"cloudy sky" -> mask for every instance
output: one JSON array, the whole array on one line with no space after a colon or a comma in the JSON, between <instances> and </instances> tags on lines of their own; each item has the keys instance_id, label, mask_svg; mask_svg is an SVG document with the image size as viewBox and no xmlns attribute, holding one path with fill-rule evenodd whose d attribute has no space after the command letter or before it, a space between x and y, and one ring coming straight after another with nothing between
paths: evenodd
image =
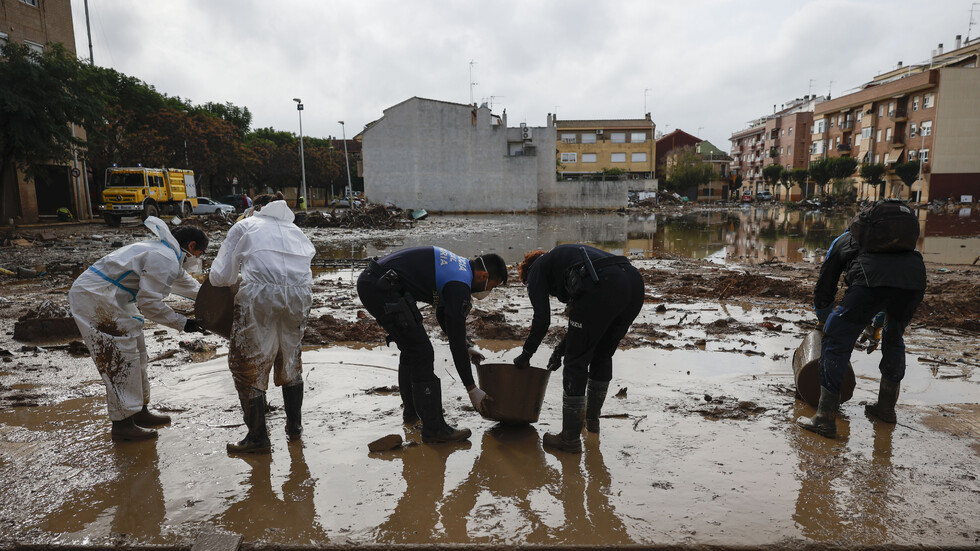
<instances>
[{"instance_id":1,"label":"cloudy sky","mask_svg":"<svg viewBox=\"0 0 980 551\"><path fill-rule=\"evenodd\" d=\"M926 61L939 42L951 49L956 34L968 35L971 0L643 0L353 0L145 0L88 0L95 62L143 80L166 94L190 99L193 103L228 102L251 109L254 128L269 126L298 133L295 97L303 98L303 134L316 137L341 136L340 119L345 121L348 138L382 115L384 109L413 96L463 103L476 102L491 102L495 114L506 109L509 125L543 126L548 112L565 119L640 118L646 109L664 133L680 128L728 151L730 135L777 106L808 93L841 95L896 65ZM88 58L83 0L72 0L78 55ZM980 35L980 24L973 26L971 39ZM980 23L980 4L973 19Z\"/></svg>"}]
</instances>

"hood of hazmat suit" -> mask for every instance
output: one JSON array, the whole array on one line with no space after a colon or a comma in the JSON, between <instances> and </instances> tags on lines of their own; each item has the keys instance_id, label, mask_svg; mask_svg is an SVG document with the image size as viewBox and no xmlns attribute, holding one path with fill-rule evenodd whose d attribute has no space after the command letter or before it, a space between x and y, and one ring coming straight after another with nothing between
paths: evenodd
<instances>
[{"instance_id":1,"label":"hood of hazmat suit","mask_svg":"<svg viewBox=\"0 0 980 551\"><path fill-rule=\"evenodd\" d=\"M312 300L312 280L311 261L316 251L309 239L293 222L295 216L286 203L282 200L270 202L252 216L239 221L230 229L211 266L209 282L216 287L231 287L242 278L235 300L235 314L230 341L229 365L240 393L247 388L265 391L268 385L269 366L276 362L276 385L291 383L299 376L301 343Z\"/></svg>"}]
</instances>

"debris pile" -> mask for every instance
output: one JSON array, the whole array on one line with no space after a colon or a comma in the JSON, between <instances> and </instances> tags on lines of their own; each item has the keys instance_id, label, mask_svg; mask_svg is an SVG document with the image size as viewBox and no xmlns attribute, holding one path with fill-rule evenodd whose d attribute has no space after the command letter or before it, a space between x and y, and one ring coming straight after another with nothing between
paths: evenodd
<instances>
[{"instance_id":1,"label":"debris pile","mask_svg":"<svg viewBox=\"0 0 980 551\"><path fill-rule=\"evenodd\" d=\"M297 217L296 224L301 227L322 228L357 228L380 229L392 229L408 227L412 227L413 221L407 218L404 211L396 207L388 207L376 204L369 204L360 207L354 206L347 209L334 208L330 212L320 211L313 211Z\"/></svg>"},{"instance_id":2,"label":"debris pile","mask_svg":"<svg viewBox=\"0 0 980 551\"><path fill-rule=\"evenodd\" d=\"M329 314L325 314L317 318L309 318L303 339L303 344L320 345L338 342L385 343L386 332L376 323L374 319L366 316L353 322L339 319Z\"/></svg>"}]
</instances>

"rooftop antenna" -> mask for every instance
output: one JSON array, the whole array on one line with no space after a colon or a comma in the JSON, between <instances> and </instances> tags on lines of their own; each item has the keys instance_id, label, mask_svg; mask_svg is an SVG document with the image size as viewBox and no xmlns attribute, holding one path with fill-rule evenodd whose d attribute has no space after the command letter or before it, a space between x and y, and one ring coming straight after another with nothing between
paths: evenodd
<instances>
[{"instance_id":1,"label":"rooftop antenna","mask_svg":"<svg viewBox=\"0 0 980 551\"><path fill-rule=\"evenodd\" d=\"M473 66L477 63L472 60L469 63L469 76L470 98L470 104L472 105L474 104L473 87L479 83L473 82Z\"/></svg>"},{"instance_id":2,"label":"rooftop antenna","mask_svg":"<svg viewBox=\"0 0 980 551\"><path fill-rule=\"evenodd\" d=\"M498 98L502 98L506 96L498 96L492 95L490 96L489 97L489 106L492 112L494 99Z\"/></svg>"},{"instance_id":3,"label":"rooftop antenna","mask_svg":"<svg viewBox=\"0 0 980 551\"><path fill-rule=\"evenodd\" d=\"M832 94L831 95L832 90L832 86L835 82L834 80L830 80L828 89L828 93L827 98L830 99Z\"/></svg>"},{"instance_id":4,"label":"rooftop antenna","mask_svg":"<svg viewBox=\"0 0 980 551\"><path fill-rule=\"evenodd\" d=\"M644 109L643 111L644 117L648 111L647 110L647 99L648 95L651 90L650 88L645 88L644 91Z\"/></svg>"},{"instance_id":5,"label":"rooftop antenna","mask_svg":"<svg viewBox=\"0 0 980 551\"><path fill-rule=\"evenodd\" d=\"M704 127L702 126L697 128L697 136L695 137L700 137L701 131Z\"/></svg>"},{"instance_id":6,"label":"rooftop antenna","mask_svg":"<svg viewBox=\"0 0 980 551\"><path fill-rule=\"evenodd\" d=\"M815 81L815 79L811 79L813 78L809 79L808 92L807 96L808 94L809 97L812 93L812 87Z\"/></svg>"},{"instance_id":7,"label":"rooftop antenna","mask_svg":"<svg viewBox=\"0 0 980 551\"><path fill-rule=\"evenodd\" d=\"M970 12L970 16L967 35L966 36L966 41L964 42L969 42L970 38L970 33L972 32L972 28L975 24L974 16L974 12L977 6L980 5L980 2L974 2L971 6Z\"/></svg>"}]
</instances>

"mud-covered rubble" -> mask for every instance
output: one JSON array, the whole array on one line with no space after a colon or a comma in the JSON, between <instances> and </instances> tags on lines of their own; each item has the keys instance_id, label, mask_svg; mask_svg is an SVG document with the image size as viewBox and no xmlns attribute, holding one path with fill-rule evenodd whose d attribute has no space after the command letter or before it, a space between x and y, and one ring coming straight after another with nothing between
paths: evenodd
<instances>
[{"instance_id":1,"label":"mud-covered rubble","mask_svg":"<svg viewBox=\"0 0 980 551\"><path fill-rule=\"evenodd\" d=\"M349 208L334 208L329 211L312 211L299 215L295 221L298 226L306 228L350 228L387 229L408 228L413 225L413 221L406 217L405 211L396 207L388 207L376 204L369 204L362 206L353 206Z\"/></svg>"}]
</instances>

